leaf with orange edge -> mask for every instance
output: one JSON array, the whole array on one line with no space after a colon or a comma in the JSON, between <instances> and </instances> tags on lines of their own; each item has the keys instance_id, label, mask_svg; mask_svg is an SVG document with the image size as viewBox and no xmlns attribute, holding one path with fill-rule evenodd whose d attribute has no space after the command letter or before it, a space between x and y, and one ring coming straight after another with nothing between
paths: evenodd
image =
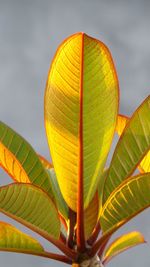
<instances>
[{"instance_id":1,"label":"leaf with orange edge","mask_svg":"<svg viewBox=\"0 0 150 267\"><path fill-rule=\"evenodd\" d=\"M15 227L9 224L4 222L0 222L0 251L6 252L21 253L26 254L43 257L56 260L67 263L71 263L70 262L69 258L65 257L65 256L52 253L45 251L41 244L34 238L26 234L19 230Z\"/></svg>"},{"instance_id":2,"label":"leaf with orange edge","mask_svg":"<svg viewBox=\"0 0 150 267\"><path fill-rule=\"evenodd\" d=\"M102 209L101 215L100 218L101 226L104 233L111 230L111 229L115 229L115 231L121 226L127 222L139 213L145 209L150 206L150 173L146 173L131 177L122 182L120 186L114 190L105 203Z\"/></svg>"},{"instance_id":3,"label":"leaf with orange edge","mask_svg":"<svg viewBox=\"0 0 150 267\"><path fill-rule=\"evenodd\" d=\"M38 156L40 160L45 168L45 169L49 169L53 168L53 164L50 162L44 157L38 154Z\"/></svg>"},{"instance_id":4,"label":"leaf with orange edge","mask_svg":"<svg viewBox=\"0 0 150 267\"><path fill-rule=\"evenodd\" d=\"M33 253L37 254L43 252L44 252L44 250L42 246L37 240L26 234L25 234L19 230L15 227L9 224L4 222L0 222L0 251L4 251L28 253Z\"/></svg>"},{"instance_id":5,"label":"leaf with orange edge","mask_svg":"<svg viewBox=\"0 0 150 267\"><path fill-rule=\"evenodd\" d=\"M116 132L117 132L120 137L125 127L129 120L129 117L122 115L118 115L116 128ZM150 151L148 151L148 152L144 158L143 159L138 166L139 171L142 173L146 172L150 172Z\"/></svg>"},{"instance_id":6,"label":"leaf with orange edge","mask_svg":"<svg viewBox=\"0 0 150 267\"><path fill-rule=\"evenodd\" d=\"M47 173L36 153L28 142L22 137L18 134L12 129L2 122L0 122L0 164L13 179L18 182L25 183L31 183L36 185L40 187L44 190L52 197L53 197L53 195L51 187Z\"/></svg>"},{"instance_id":7,"label":"leaf with orange edge","mask_svg":"<svg viewBox=\"0 0 150 267\"><path fill-rule=\"evenodd\" d=\"M14 183L16 184L11 184L6 186L0 187L0 212L1 212L28 227L32 230L36 232L46 238L51 240L51 238L59 239L60 231L60 222L58 212L53 202L47 194L42 190L40 188L30 184Z\"/></svg>"},{"instance_id":8,"label":"leaf with orange edge","mask_svg":"<svg viewBox=\"0 0 150 267\"><path fill-rule=\"evenodd\" d=\"M140 232L131 232L126 234L125 234L121 236L116 239L109 245L105 251L103 256L103 260L102 260L104 264L108 263L112 258L125 251L128 249L129 249L140 244L146 243L145 242L145 240L143 236Z\"/></svg>"},{"instance_id":9,"label":"leaf with orange edge","mask_svg":"<svg viewBox=\"0 0 150 267\"><path fill-rule=\"evenodd\" d=\"M96 225L98 220L99 208L99 200L98 193L97 191L94 197L87 208L84 212L84 224L85 238L88 239L92 233Z\"/></svg>"},{"instance_id":10,"label":"leaf with orange edge","mask_svg":"<svg viewBox=\"0 0 150 267\"><path fill-rule=\"evenodd\" d=\"M82 33L77 33L64 41L56 52L48 77L45 95L45 123L48 141L59 185L63 196L66 202L71 209L76 212L80 208L77 203L83 208L83 196L84 198L84 208L87 208L95 193L98 185L98 174L102 173L111 144L114 133L116 123L118 108L118 82L113 62L108 48L101 42Z\"/></svg>"},{"instance_id":11,"label":"leaf with orange edge","mask_svg":"<svg viewBox=\"0 0 150 267\"><path fill-rule=\"evenodd\" d=\"M104 186L103 203L105 202L113 190L119 186L123 180L127 179L134 171L150 148L150 96L148 96L138 108L134 113L129 121L126 126L118 142L113 155L110 165L109 170Z\"/></svg>"}]
</instances>

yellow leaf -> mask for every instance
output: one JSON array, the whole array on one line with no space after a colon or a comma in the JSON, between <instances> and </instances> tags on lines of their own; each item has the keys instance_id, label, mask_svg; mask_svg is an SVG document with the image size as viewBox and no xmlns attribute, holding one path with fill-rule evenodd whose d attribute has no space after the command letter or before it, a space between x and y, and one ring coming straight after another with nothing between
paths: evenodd
<instances>
[{"instance_id":1,"label":"yellow leaf","mask_svg":"<svg viewBox=\"0 0 150 267\"><path fill-rule=\"evenodd\" d=\"M117 120L116 128L116 132L117 132L120 137L126 125L129 120L130 119L126 116L122 115L118 115Z\"/></svg>"},{"instance_id":2,"label":"yellow leaf","mask_svg":"<svg viewBox=\"0 0 150 267\"><path fill-rule=\"evenodd\" d=\"M142 234L138 232L132 232L125 234L114 240L107 248L105 252L103 257L103 261L105 264L109 261L115 256L137 245L141 244L145 242L144 238Z\"/></svg>"},{"instance_id":3,"label":"yellow leaf","mask_svg":"<svg viewBox=\"0 0 150 267\"><path fill-rule=\"evenodd\" d=\"M87 208L95 193L99 182L99 176L103 171L104 165L111 145L116 123L118 108L118 83L114 65L109 51L103 43L82 33L77 33L64 41L58 49L53 61L48 77L45 95L45 123L48 141L59 185L63 196L67 204L72 210L77 211L78 193L80 187L84 197L84 208ZM83 191L81 188L83 184Z\"/></svg>"}]
</instances>

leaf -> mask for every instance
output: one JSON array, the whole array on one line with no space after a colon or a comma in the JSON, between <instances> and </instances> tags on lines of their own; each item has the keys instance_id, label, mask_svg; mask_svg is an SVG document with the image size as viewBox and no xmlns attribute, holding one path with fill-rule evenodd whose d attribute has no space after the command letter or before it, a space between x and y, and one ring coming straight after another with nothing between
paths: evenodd
<instances>
[{"instance_id":1,"label":"leaf","mask_svg":"<svg viewBox=\"0 0 150 267\"><path fill-rule=\"evenodd\" d=\"M120 137L125 128L129 120L129 117L122 115L118 115L117 120L116 128L116 132L117 132Z\"/></svg>"},{"instance_id":2,"label":"leaf","mask_svg":"<svg viewBox=\"0 0 150 267\"><path fill-rule=\"evenodd\" d=\"M145 241L143 235L139 232L131 232L126 234L125 234L114 240L107 248L104 254L103 262L106 264L109 261L115 256L128 249L140 244L145 243Z\"/></svg>"},{"instance_id":3,"label":"leaf","mask_svg":"<svg viewBox=\"0 0 150 267\"><path fill-rule=\"evenodd\" d=\"M50 178L51 188L52 188L56 203L58 209L62 216L66 219L68 219L69 210L67 205L61 193L57 180L54 169L52 168L48 170L47 171Z\"/></svg>"},{"instance_id":4,"label":"leaf","mask_svg":"<svg viewBox=\"0 0 150 267\"><path fill-rule=\"evenodd\" d=\"M53 237L58 239L60 234L60 223L58 213L56 208L54 204L47 194L39 188L30 184L25 184L19 183L17 184L11 184L0 188L0 211L10 217L28 227L32 230L44 236Z\"/></svg>"},{"instance_id":5,"label":"leaf","mask_svg":"<svg viewBox=\"0 0 150 267\"><path fill-rule=\"evenodd\" d=\"M117 123L116 127L116 131L120 137L120 135L121 135L126 125L129 120L129 118L123 115L118 115ZM141 173L148 172L150 172L150 150L149 150L145 157L143 159L140 163L138 167L138 169L139 169Z\"/></svg>"},{"instance_id":6,"label":"leaf","mask_svg":"<svg viewBox=\"0 0 150 267\"><path fill-rule=\"evenodd\" d=\"M126 180L115 190L112 193L104 205L102 210L100 219L101 225L103 232L109 231L112 227L116 231L119 227L127 222L132 218L145 209L150 206L150 173L145 173L147 174L136 175L138 176L131 177Z\"/></svg>"},{"instance_id":7,"label":"leaf","mask_svg":"<svg viewBox=\"0 0 150 267\"><path fill-rule=\"evenodd\" d=\"M4 222L0 222L0 250L3 251L17 252L28 253L34 253L38 254L38 252L43 252L44 250L40 243L37 240L26 234L25 234L13 226L9 224Z\"/></svg>"},{"instance_id":8,"label":"leaf","mask_svg":"<svg viewBox=\"0 0 150 267\"><path fill-rule=\"evenodd\" d=\"M98 219L100 216L100 215L102 208L102 203L104 191L104 186L106 178L108 174L109 169L104 169L103 173L100 177L98 188L99 205L99 214Z\"/></svg>"},{"instance_id":9,"label":"leaf","mask_svg":"<svg viewBox=\"0 0 150 267\"><path fill-rule=\"evenodd\" d=\"M82 33L77 33L63 42L57 51L52 64L48 77L45 95L45 123L48 141L58 182L63 196L67 204L72 210L77 211L77 204L84 195L84 208L87 208L95 193L98 185L98 174L101 174L111 145L116 123L118 108L118 83L114 65L110 53L104 44L99 41L88 36ZM78 195L79 187L81 192Z\"/></svg>"},{"instance_id":10,"label":"leaf","mask_svg":"<svg viewBox=\"0 0 150 267\"><path fill-rule=\"evenodd\" d=\"M150 150L149 150L145 157L143 159L140 163L140 165L138 167L141 173L150 172Z\"/></svg>"},{"instance_id":11,"label":"leaf","mask_svg":"<svg viewBox=\"0 0 150 267\"><path fill-rule=\"evenodd\" d=\"M124 180L130 176L134 171L139 163L143 158L150 148L150 95L141 105L135 112L128 123L124 131L119 140L113 155L111 163L110 162L109 172L105 182L103 200L105 202L113 190Z\"/></svg>"},{"instance_id":12,"label":"leaf","mask_svg":"<svg viewBox=\"0 0 150 267\"><path fill-rule=\"evenodd\" d=\"M0 122L0 164L8 173L15 181L23 183L31 183L36 185L40 187L46 191L52 198L52 192L51 187L48 176L45 170L36 153L28 142L22 137L18 134L12 129L2 122Z\"/></svg>"},{"instance_id":13,"label":"leaf","mask_svg":"<svg viewBox=\"0 0 150 267\"><path fill-rule=\"evenodd\" d=\"M52 162L51 164L45 157L44 157L40 155L38 155L39 158L45 169L49 169L53 168Z\"/></svg>"},{"instance_id":14,"label":"leaf","mask_svg":"<svg viewBox=\"0 0 150 267\"><path fill-rule=\"evenodd\" d=\"M94 197L87 208L84 212L84 224L85 238L88 239L92 233L95 227L98 220L99 206L99 202L98 193L97 191Z\"/></svg>"}]
</instances>

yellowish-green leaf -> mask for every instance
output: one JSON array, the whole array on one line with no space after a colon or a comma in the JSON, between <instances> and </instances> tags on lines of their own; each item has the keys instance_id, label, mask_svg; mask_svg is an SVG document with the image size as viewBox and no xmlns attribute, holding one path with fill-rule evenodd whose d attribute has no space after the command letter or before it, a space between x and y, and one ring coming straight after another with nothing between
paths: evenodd
<instances>
[{"instance_id":1,"label":"yellowish-green leaf","mask_svg":"<svg viewBox=\"0 0 150 267\"><path fill-rule=\"evenodd\" d=\"M102 210L100 219L103 232L109 231L112 227L116 230L115 231L122 225L127 222L133 217L148 207L149 207L150 203L150 173L145 173L147 174L142 174L137 176L131 177L126 180L115 190L112 193L104 205Z\"/></svg>"},{"instance_id":2,"label":"yellowish-green leaf","mask_svg":"<svg viewBox=\"0 0 150 267\"><path fill-rule=\"evenodd\" d=\"M53 168L47 170L50 180L51 185L55 199L56 204L58 209L62 216L66 219L68 219L69 210L67 205L64 199L60 190L58 182L56 176L55 172Z\"/></svg>"},{"instance_id":3,"label":"yellowish-green leaf","mask_svg":"<svg viewBox=\"0 0 150 267\"><path fill-rule=\"evenodd\" d=\"M34 186L30 184L25 184L19 183L17 184L11 184L0 188L0 211L10 217L14 219L28 227L34 231L44 236L52 237L58 239L60 234L60 223L58 213L56 208L53 202L47 194L38 187Z\"/></svg>"},{"instance_id":4,"label":"yellowish-green leaf","mask_svg":"<svg viewBox=\"0 0 150 267\"><path fill-rule=\"evenodd\" d=\"M46 191L52 198L52 193L51 186L49 180L49 178L43 166L36 153L28 142L22 137L18 134L12 129L2 122L0 122L0 164L8 173L15 181L23 183L31 183L36 185L40 187Z\"/></svg>"},{"instance_id":5,"label":"yellowish-green leaf","mask_svg":"<svg viewBox=\"0 0 150 267\"><path fill-rule=\"evenodd\" d=\"M138 169L139 169L141 173L148 172L150 172L150 150L149 150L145 157L143 159L140 163L138 167ZM121 135L129 119L129 118L123 115L118 115L117 123L116 127L116 131L120 137L120 135Z\"/></svg>"},{"instance_id":6,"label":"yellowish-green leaf","mask_svg":"<svg viewBox=\"0 0 150 267\"><path fill-rule=\"evenodd\" d=\"M78 188L83 183L84 208L87 208L95 193L98 185L99 177L103 170L113 137L116 124L118 108L118 83L114 65L109 51L103 43L82 33L77 33L64 41L57 51L52 64L48 77L45 96L45 123L48 141L59 185L63 196L67 204L72 210L77 211L77 194Z\"/></svg>"},{"instance_id":7,"label":"yellowish-green leaf","mask_svg":"<svg viewBox=\"0 0 150 267\"><path fill-rule=\"evenodd\" d=\"M41 245L37 240L26 234L25 234L13 226L9 224L4 222L0 222L0 250L5 251L15 252L32 253L36 253L36 254L44 251L43 247Z\"/></svg>"},{"instance_id":8,"label":"yellowish-green leaf","mask_svg":"<svg viewBox=\"0 0 150 267\"><path fill-rule=\"evenodd\" d=\"M109 170L108 175L105 182L104 189L104 202L105 202L113 190L124 180L129 177L133 173L137 166L141 161L150 148L150 95L141 105L135 112L129 121L126 127L119 140L113 155L112 161L111 161Z\"/></svg>"},{"instance_id":9,"label":"yellowish-green leaf","mask_svg":"<svg viewBox=\"0 0 150 267\"><path fill-rule=\"evenodd\" d=\"M87 208L84 212L84 224L85 238L88 239L92 233L96 225L98 220L99 206L99 200L98 193L97 191L94 197Z\"/></svg>"},{"instance_id":10,"label":"yellowish-green leaf","mask_svg":"<svg viewBox=\"0 0 150 267\"><path fill-rule=\"evenodd\" d=\"M143 235L139 232L131 232L126 234L125 234L121 236L115 240L109 245L104 254L103 258L103 262L106 263L112 259L115 256L135 246L140 244L145 243L145 241Z\"/></svg>"}]
</instances>

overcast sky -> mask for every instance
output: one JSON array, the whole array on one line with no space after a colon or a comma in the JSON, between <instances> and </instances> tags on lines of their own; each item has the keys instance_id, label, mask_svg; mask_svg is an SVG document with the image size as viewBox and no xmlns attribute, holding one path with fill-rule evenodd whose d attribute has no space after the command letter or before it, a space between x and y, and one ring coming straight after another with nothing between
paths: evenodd
<instances>
[{"instance_id":1,"label":"overcast sky","mask_svg":"<svg viewBox=\"0 0 150 267\"><path fill-rule=\"evenodd\" d=\"M0 0L0 118L15 129L29 141L38 152L49 158L49 153L45 135L43 119L43 98L46 79L49 66L58 45L69 35L78 31L82 31L105 42L110 49L116 65L120 83L120 93L121 97L120 106L120 112L131 115L135 108L147 97L150 92L150 0L39 0ZM149 243L133 249L129 252L124 253L112 261L108 266L113 267L119 266L124 267L128 266L145 267L150 266L150 210L147 210L140 216L126 226L125 231L138 230L142 231L145 235L146 239ZM65 265L39 258L22 255L0 253L0 266L5 267L35 267L65 266ZM1 178L1 184L6 184L11 180L0 170ZM10 222L8 218L0 215L0 220L6 220ZM25 229L12 221L10 221L21 229ZM26 228L24 232L29 232ZM46 246L46 242L42 241ZM123 229L118 232L123 232Z\"/></svg>"}]
</instances>

